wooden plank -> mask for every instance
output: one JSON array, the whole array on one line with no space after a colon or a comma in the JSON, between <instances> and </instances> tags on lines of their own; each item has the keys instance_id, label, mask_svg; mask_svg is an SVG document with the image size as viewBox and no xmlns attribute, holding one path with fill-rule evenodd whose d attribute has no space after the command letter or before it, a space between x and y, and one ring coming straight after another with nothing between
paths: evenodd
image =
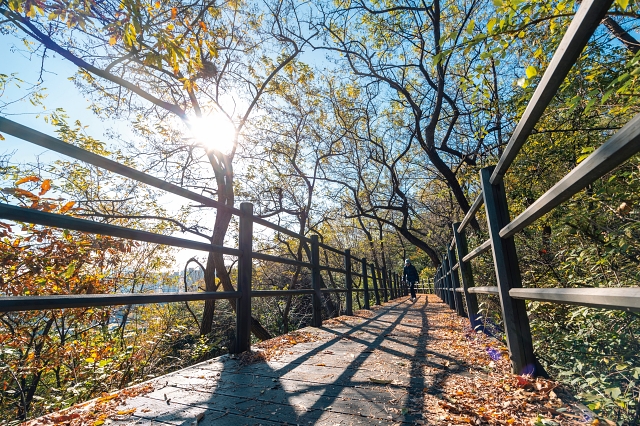
<instances>
[{"instance_id":1,"label":"wooden plank","mask_svg":"<svg viewBox=\"0 0 640 426\"><path fill-rule=\"evenodd\" d=\"M499 232L505 224L509 223L509 215L504 185L501 181L498 185L491 184L489 180L494 167L487 167L480 171L481 184L485 201L485 208L492 251L495 271L502 312L502 317L513 370L514 374L541 374L539 365L534 354L530 327L524 301L511 298L509 291L515 288L521 288L522 284L514 238L501 238Z\"/></svg>"},{"instance_id":2,"label":"wooden plank","mask_svg":"<svg viewBox=\"0 0 640 426\"><path fill-rule=\"evenodd\" d=\"M504 238L510 237L576 194L588 185L625 162L635 154L640 152L640 114L638 114L612 137L532 204L512 221L501 229L500 236Z\"/></svg>"},{"instance_id":3,"label":"wooden plank","mask_svg":"<svg viewBox=\"0 0 640 426\"><path fill-rule=\"evenodd\" d=\"M613 0L583 0L575 15L538 85L510 139L508 144L490 178L490 183L495 185L499 183L548 105L556 94L560 86L587 44L589 39L598 27L612 4Z\"/></svg>"},{"instance_id":4,"label":"wooden plank","mask_svg":"<svg viewBox=\"0 0 640 426\"><path fill-rule=\"evenodd\" d=\"M491 246L491 240L489 239L484 242L479 246L466 255L462 260L464 262L468 262L478 256L484 253L489 250L490 250Z\"/></svg>"},{"instance_id":5,"label":"wooden plank","mask_svg":"<svg viewBox=\"0 0 640 426\"><path fill-rule=\"evenodd\" d=\"M614 310L622 310L640 312L640 288L521 288L509 290L511 297L518 299L534 300L554 303L584 306Z\"/></svg>"},{"instance_id":6,"label":"wooden plank","mask_svg":"<svg viewBox=\"0 0 640 426\"><path fill-rule=\"evenodd\" d=\"M0 203L0 218L16 221L85 232L159 244L208 252L217 252L232 255L237 255L241 254L240 250L226 247L169 236L97 222L77 218L65 215L44 212L32 209L13 206L5 203Z\"/></svg>"}]
</instances>

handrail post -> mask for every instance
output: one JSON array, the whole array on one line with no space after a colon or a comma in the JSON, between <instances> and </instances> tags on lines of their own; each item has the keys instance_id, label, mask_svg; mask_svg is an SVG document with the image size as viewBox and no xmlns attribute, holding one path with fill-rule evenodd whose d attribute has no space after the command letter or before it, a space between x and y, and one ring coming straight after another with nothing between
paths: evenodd
<instances>
[{"instance_id":1,"label":"handrail post","mask_svg":"<svg viewBox=\"0 0 640 426\"><path fill-rule=\"evenodd\" d=\"M370 299L368 285L368 271L366 258L363 257L361 262L362 266L362 274L364 293L364 307L366 310L370 310Z\"/></svg>"},{"instance_id":2,"label":"handrail post","mask_svg":"<svg viewBox=\"0 0 640 426\"><path fill-rule=\"evenodd\" d=\"M461 223L459 222L452 225L459 266L461 281L467 308L467 311L471 326L474 330L481 325L478 314L478 304L476 294L468 292L469 287L474 287L473 275L471 265L467 262L463 262L462 260L468 253L468 245L465 232L459 233L458 229Z\"/></svg>"},{"instance_id":3,"label":"handrail post","mask_svg":"<svg viewBox=\"0 0 640 426\"><path fill-rule=\"evenodd\" d=\"M391 298L392 300L396 298L392 272L391 270L388 270L388 281L390 285Z\"/></svg>"},{"instance_id":4,"label":"handrail post","mask_svg":"<svg viewBox=\"0 0 640 426\"><path fill-rule=\"evenodd\" d=\"M370 266L372 277L374 293L375 298L376 302L376 305L381 305L381 301L379 291L377 280L375 264L370 264Z\"/></svg>"},{"instance_id":5,"label":"handrail post","mask_svg":"<svg viewBox=\"0 0 640 426\"><path fill-rule=\"evenodd\" d=\"M351 254L350 249L346 249L344 257L345 259L345 267L346 275L345 279L346 283L346 315L351 316L353 315L352 304L353 304L352 299L353 283L352 278L352 274L351 267L352 269Z\"/></svg>"},{"instance_id":6,"label":"handrail post","mask_svg":"<svg viewBox=\"0 0 640 426\"><path fill-rule=\"evenodd\" d=\"M455 304L453 296L451 289L453 285L452 282L451 265L448 258L446 254L443 257L443 261L445 265L445 282L447 293L446 291L447 297L447 302L451 310L455 310Z\"/></svg>"},{"instance_id":7,"label":"handrail post","mask_svg":"<svg viewBox=\"0 0 640 426\"><path fill-rule=\"evenodd\" d=\"M380 270L381 276L381 282L383 286L383 290L384 300L385 303L389 301L389 298L387 284L387 279L386 268L384 267Z\"/></svg>"},{"instance_id":8,"label":"handrail post","mask_svg":"<svg viewBox=\"0 0 640 426\"><path fill-rule=\"evenodd\" d=\"M444 300L447 305L451 308L451 305L450 301L448 287L449 289L448 272L447 261L446 257L443 256L441 261L443 266L442 270L443 278L443 290Z\"/></svg>"},{"instance_id":9,"label":"handrail post","mask_svg":"<svg viewBox=\"0 0 640 426\"><path fill-rule=\"evenodd\" d=\"M545 374L534 356L531 333L524 300L514 299L509 295L509 290L522 287L521 278L514 238L500 238L499 231L510 222L506 196L503 181L493 186L490 182L490 177L495 167L485 167L480 172L480 178L483 195L497 283L507 341L513 372L517 374Z\"/></svg>"},{"instance_id":10,"label":"handrail post","mask_svg":"<svg viewBox=\"0 0 640 426\"><path fill-rule=\"evenodd\" d=\"M251 327L251 302L252 270L253 266L252 257L253 217L253 207L252 203L245 202L240 204L241 214L239 218L239 248L242 252L238 260L238 268L237 289L241 292L241 296L236 300L236 339L234 353L239 353L244 352L250 349Z\"/></svg>"},{"instance_id":11,"label":"handrail post","mask_svg":"<svg viewBox=\"0 0 640 426\"><path fill-rule=\"evenodd\" d=\"M320 283L321 280L320 269L319 242L318 235L311 235L311 241L312 285L314 292L312 298L312 327L322 327L322 300L321 302L322 295L320 289L321 288Z\"/></svg>"},{"instance_id":12,"label":"handrail post","mask_svg":"<svg viewBox=\"0 0 640 426\"><path fill-rule=\"evenodd\" d=\"M458 272L458 270L454 270L453 267L455 264L455 254L451 248L447 248L447 254L450 266L452 289L452 296L454 303L455 310L458 316L466 317L466 315L462 301L462 294L457 291L460 286Z\"/></svg>"}]
</instances>

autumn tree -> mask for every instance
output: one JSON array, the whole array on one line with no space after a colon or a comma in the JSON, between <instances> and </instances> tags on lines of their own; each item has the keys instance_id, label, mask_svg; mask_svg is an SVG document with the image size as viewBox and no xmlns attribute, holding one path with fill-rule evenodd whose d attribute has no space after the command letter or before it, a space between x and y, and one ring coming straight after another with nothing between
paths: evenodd
<instances>
[{"instance_id":1,"label":"autumn tree","mask_svg":"<svg viewBox=\"0 0 640 426\"><path fill-rule=\"evenodd\" d=\"M287 2L248 3L244 2L213 3L155 2L106 2L88 5L83 3L70 7L54 2L5 2L0 3L0 10L11 25L16 35L32 43L45 59L48 52L54 52L78 67L77 84L95 100L94 110L100 114L132 117L136 133L147 141L143 146L135 145L139 159L148 159L148 167L164 174L166 179L215 197L221 205L232 207L235 202L234 160L239 140L259 100L271 91L270 83L277 74L299 54L306 42L297 26L295 4ZM215 274L223 288L228 291L233 289L223 254L210 253L205 264L206 291L216 291ZM228 209L219 208L207 238L213 245L223 245L232 215ZM210 332L215 303L207 301L200 331L204 334ZM230 126L228 146L208 144L218 130ZM251 330L262 340L271 336L254 318ZM184 140L179 122L191 128L200 138ZM209 127L216 119L218 126Z\"/></svg>"}]
</instances>

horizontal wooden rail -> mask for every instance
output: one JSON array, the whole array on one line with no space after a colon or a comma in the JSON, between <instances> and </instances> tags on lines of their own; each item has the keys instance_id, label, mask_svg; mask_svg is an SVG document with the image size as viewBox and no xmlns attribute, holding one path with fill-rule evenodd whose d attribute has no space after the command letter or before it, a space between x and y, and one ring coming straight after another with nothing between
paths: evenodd
<instances>
[{"instance_id":1,"label":"horizontal wooden rail","mask_svg":"<svg viewBox=\"0 0 640 426\"><path fill-rule=\"evenodd\" d=\"M490 249L491 247L491 240L486 240L486 241L463 257L462 261L464 262L468 262L478 256L484 253Z\"/></svg>"},{"instance_id":2,"label":"horizontal wooden rail","mask_svg":"<svg viewBox=\"0 0 640 426\"><path fill-rule=\"evenodd\" d=\"M253 221L254 223L285 234L298 239L305 242L310 243L311 241L310 239L286 228L276 224L270 222L264 219L253 216Z\"/></svg>"},{"instance_id":3,"label":"horizontal wooden rail","mask_svg":"<svg viewBox=\"0 0 640 426\"><path fill-rule=\"evenodd\" d=\"M469 210L464 217L459 226L457 230L460 234L463 231L482 205L484 201L482 193L480 193L476 198L473 203Z\"/></svg>"},{"instance_id":4,"label":"horizontal wooden rail","mask_svg":"<svg viewBox=\"0 0 640 426\"><path fill-rule=\"evenodd\" d=\"M498 295L498 287L496 286L480 286L478 287L472 287L468 288L468 292L470 293L481 294Z\"/></svg>"},{"instance_id":5,"label":"horizontal wooden rail","mask_svg":"<svg viewBox=\"0 0 640 426\"><path fill-rule=\"evenodd\" d=\"M640 288L519 288L509 290L510 296L517 299L522 299L564 304L576 305L589 307L640 312Z\"/></svg>"},{"instance_id":6,"label":"horizontal wooden rail","mask_svg":"<svg viewBox=\"0 0 640 426\"><path fill-rule=\"evenodd\" d=\"M326 266L320 266L320 269L323 270L339 273L346 274L347 271L343 269L339 268L332 267Z\"/></svg>"},{"instance_id":7,"label":"horizontal wooden rail","mask_svg":"<svg viewBox=\"0 0 640 426\"><path fill-rule=\"evenodd\" d=\"M284 296L307 295L314 294L314 289L296 289L292 290L251 290L251 297L269 297Z\"/></svg>"},{"instance_id":8,"label":"horizontal wooden rail","mask_svg":"<svg viewBox=\"0 0 640 426\"><path fill-rule=\"evenodd\" d=\"M174 237L138 230L76 218L71 216L42 212L37 210L18 207L6 204L0 202L0 218L16 221L85 232L133 240L160 244L209 252L217 252L236 256L241 254L241 250Z\"/></svg>"},{"instance_id":9,"label":"horizontal wooden rail","mask_svg":"<svg viewBox=\"0 0 640 426\"><path fill-rule=\"evenodd\" d=\"M92 165L99 167L157 188L200 203L206 206L229 210L239 216L240 210L226 205L207 197L154 177L109 159L90 152L10 120L0 116L0 131L31 143Z\"/></svg>"},{"instance_id":10,"label":"horizontal wooden rail","mask_svg":"<svg viewBox=\"0 0 640 426\"><path fill-rule=\"evenodd\" d=\"M459 269L459 263L457 263L452 267L452 271L455 271Z\"/></svg>"},{"instance_id":11,"label":"horizontal wooden rail","mask_svg":"<svg viewBox=\"0 0 640 426\"><path fill-rule=\"evenodd\" d=\"M559 205L570 198L585 187L612 170L640 151L640 114L638 114L621 129L562 179L500 231L500 237L505 238L510 237Z\"/></svg>"},{"instance_id":12,"label":"horizontal wooden rail","mask_svg":"<svg viewBox=\"0 0 640 426\"><path fill-rule=\"evenodd\" d=\"M138 294L121 293L117 294L96 294L29 296L20 296L0 297L0 312L13 312L33 310L37 310L107 306L166 303L219 299L236 299L241 297L241 292L235 291L231 292L190 292L168 293Z\"/></svg>"},{"instance_id":13,"label":"horizontal wooden rail","mask_svg":"<svg viewBox=\"0 0 640 426\"><path fill-rule=\"evenodd\" d=\"M255 259L273 262L278 263L287 264L304 267L311 268L312 265L310 263L299 261L295 259L288 258L266 254L264 253L255 252L251 255Z\"/></svg>"},{"instance_id":14,"label":"horizontal wooden rail","mask_svg":"<svg viewBox=\"0 0 640 426\"><path fill-rule=\"evenodd\" d=\"M464 289L462 288L456 288L456 289L455 291L459 293L464 293Z\"/></svg>"},{"instance_id":15,"label":"horizontal wooden rail","mask_svg":"<svg viewBox=\"0 0 640 426\"><path fill-rule=\"evenodd\" d=\"M613 0L583 0L541 79L506 147L490 179L491 185L499 183L548 105L580 55L612 4Z\"/></svg>"},{"instance_id":16,"label":"horizontal wooden rail","mask_svg":"<svg viewBox=\"0 0 640 426\"><path fill-rule=\"evenodd\" d=\"M330 251L343 256L345 255L344 251L338 250L340 249L335 248L323 243L319 243L319 247L323 248Z\"/></svg>"}]
</instances>

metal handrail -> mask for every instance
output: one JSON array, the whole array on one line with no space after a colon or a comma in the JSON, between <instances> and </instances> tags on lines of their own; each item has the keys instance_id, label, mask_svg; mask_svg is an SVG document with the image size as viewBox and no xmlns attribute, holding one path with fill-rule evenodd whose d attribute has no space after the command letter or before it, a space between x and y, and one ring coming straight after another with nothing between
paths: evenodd
<instances>
[{"instance_id":1,"label":"metal handrail","mask_svg":"<svg viewBox=\"0 0 640 426\"><path fill-rule=\"evenodd\" d=\"M555 53L536 88L536 89L525 110L493 172L490 179L491 184L495 185L500 182L536 124L555 95L578 58L583 51L589 40L602 21L613 2L612 0L588 0L582 1Z\"/></svg>"},{"instance_id":2,"label":"metal handrail","mask_svg":"<svg viewBox=\"0 0 640 426\"><path fill-rule=\"evenodd\" d=\"M209 198L176 185L157 178L112 160L67 143L63 141L40 132L15 122L4 117L0 117L0 132L4 132L20 139L67 156L110 171L182 197L201 203L205 206L228 210L237 215L241 214L240 210Z\"/></svg>"},{"instance_id":3,"label":"metal handrail","mask_svg":"<svg viewBox=\"0 0 640 426\"><path fill-rule=\"evenodd\" d=\"M203 251L210 251L237 256L241 254L241 250L169 236L92 221L59 214L49 213L31 209L0 203L0 217L5 219L73 230L128 239L145 242L155 243Z\"/></svg>"}]
</instances>

